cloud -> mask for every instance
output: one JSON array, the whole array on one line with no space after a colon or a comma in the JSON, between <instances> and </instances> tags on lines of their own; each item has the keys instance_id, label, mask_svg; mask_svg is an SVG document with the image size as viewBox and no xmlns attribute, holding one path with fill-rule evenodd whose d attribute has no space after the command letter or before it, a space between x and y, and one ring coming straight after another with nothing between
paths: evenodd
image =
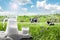
<instances>
[{"instance_id":1,"label":"cloud","mask_svg":"<svg viewBox=\"0 0 60 40\"><path fill-rule=\"evenodd\" d=\"M36 3L37 8L43 8L49 10L60 10L60 6L56 4L52 5L54 4L47 4L46 1L48 0L45 0L41 2L39 1L37 1L37 5Z\"/></svg>"},{"instance_id":2,"label":"cloud","mask_svg":"<svg viewBox=\"0 0 60 40\"><path fill-rule=\"evenodd\" d=\"M32 13L34 12L29 13L31 12L23 13L18 13L18 14L14 12L4 11L5 12L0 12L0 16L18 16L16 15L20 16L24 16L24 15L28 16L35 15L39 15L36 13Z\"/></svg>"},{"instance_id":3,"label":"cloud","mask_svg":"<svg viewBox=\"0 0 60 40\"><path fill-rule=\"evenodd\" d=\"M24 12L27 12L29 10L26 8L22 8L23 13Z\"/></svg>"},{"instance_id":4,"label":"cloud","mask_svg":"<svg viewBox=\"0 0 60 40\"><path fill-rule=\"evenodd\" d=\"M3 15L1 16L5 15L8 15L8 12L3 11L5 12L0 12L0 16Z\"/></svg>"},{"instance_id":5,"label":"cloud","mask_svg":"<svg viewBox=\"0 0 60 40\"><path fill-rule=\"evenodd\" d=\"M11 3L9 4L11 9L17 10L19 6L18 4L14 2L13 3L9 2Z\"/></svg>"},{"instance_id":6,"label":"cloud","mask_svg":"<svg viewBox=\"0 0 60 40\"><path fill-rule=\"evenodd\" d=\"M0 5L0 11L3 11L3 9Z\"/></svg>"},{"instance_id":7,"label":"cloud","mask_svg":"<svg viewBox=\"0 0 60 40\"><path fill-rule=\"evenodd\" d=\"M19 15L15 12L5 11L1 12L0 11L0 16L9 16L13 15L14 16Z\"/></svg>"},{"instance_id":8,"label":"cloud","mask_svg":"<svg viewBox=\"0 0 60 40\"><path fill-rule=\"evenodd\" d=\"M27 16L38 15L37 13L29 12L28 11L25 15L25 13L19 14L19 16L23 16L26 15Z\"/></svg>"},{"instance_id":9,"label":"cloud","mask_svg":"<svg viewBox=\"0 0 60 40\"><path fill-rule=\"evenodd\" d=\"M21 3L23 5L31 3L31 0L18 0L18 2L21 6Z\"/></svg>"},{"instance_id":10,"label":"cloud","mask_svg":"<svg viewBox=\"0 0 60 40\"><path fill-rule=\"evenodd\" d=\"M0 7L0 11L2 9L1 5Z\"/></svg>"},{"instance_id":11,"label":"cloud","mask_svg":"<svg viewBox=\"0 0 60 40\"><path fill-rule=\"evenodd\" d=\"M56 5L49 4L47 5L45 5L45 9L49 9L56 10L60 10L60 6L55 4Z\"/></svg>"},{"instance_id":12,"label":"cloud","mask_svg":"<svg viewBox=\"0 0 60 40\"><path fill-rule=\"evenodd\" d=\"M19 8L23 5L24 5L32 3L31 0L11 0L9 4L10 6L10 10L15 10L17 11L22 10ZM27 8L23 8L21 9L25 12L26 10L27 12Z\"/></svg>"},{"instance_id":13,"label":"cloud","mask_svg":"<svg viewBox=\"0 0 60 40\"><path fill-rule=\"evenodd\" d=\"M31 5L31 8L35 7L33 6L35 5Z\"/></svg>"},{"instance_id":14,"label":"cloud","mask_svg":"<svg viewBox=\"0 0 60 40\"><path fill-rule=\"evenodd\" d=\"M32 3L31 0L11 0L14 2L18 3L19 5L23 5Z\"/></svg>"}]
</instances>

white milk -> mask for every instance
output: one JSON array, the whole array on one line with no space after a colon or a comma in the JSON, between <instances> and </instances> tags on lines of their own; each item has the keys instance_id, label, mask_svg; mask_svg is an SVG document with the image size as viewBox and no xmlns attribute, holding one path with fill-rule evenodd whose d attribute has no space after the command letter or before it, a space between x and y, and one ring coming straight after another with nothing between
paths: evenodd
<instances>
[{"instance_id":1,"label":"white milk","mask_svg":"<svg viewBox=\"0 0 60 40\"><path fill-rule=\"evenodd\" d=\"M17 23L17 18L13 17L12 18L8 18L7 26L6 33L9 35L14 34L18 34L18 30Z\"/></svg>"}]
</instances>

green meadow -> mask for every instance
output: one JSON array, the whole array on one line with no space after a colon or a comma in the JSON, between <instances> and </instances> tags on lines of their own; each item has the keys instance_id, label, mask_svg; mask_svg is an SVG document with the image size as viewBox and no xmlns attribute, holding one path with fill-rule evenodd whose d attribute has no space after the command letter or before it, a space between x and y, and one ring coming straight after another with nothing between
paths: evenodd
<instances>
[{"instance_id":1,"label":"green meadow","mask_svg":"<svg viewBox=\"0 0 60 40\"><path fill-rule=\"evenodd\" d=\"M33 38L33 40L60 40L60 14L55 14L53 15L42 15L30 16L18 16L17 19L18 26L18 30L21 30L22 27L29 27L30 31L29 29L29 33ZM1 31L5 31L6 29L7 22L3 23L5 24L2 23L4 18L6 18L6 16L0 16L0 29ZM38 18L38 22L36 23L32 23L30 22L30 18L33 18L36 17ZM48 25L46 22L47 20L48 22L48 20L55 23L55 25ZM4 24L4 29L3 27Z\"/></svg>"}]
</instances>

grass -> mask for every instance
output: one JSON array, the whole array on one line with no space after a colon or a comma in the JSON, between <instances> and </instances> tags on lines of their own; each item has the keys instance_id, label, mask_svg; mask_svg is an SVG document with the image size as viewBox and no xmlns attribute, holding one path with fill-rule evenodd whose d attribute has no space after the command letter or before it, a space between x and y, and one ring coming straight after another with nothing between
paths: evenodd
<instances>
[{"instance_id":1,"label":"grass","mask_svg":"<svg viewBox=\"0 0 60 40\"><path fill-rule=\"evenodd\" d=\"M20 31L22 27L25 26L30 28L30 31L29 32L31 36L32 34L33 40L60 40L60 24L55 24L54 26L50 26L44 23L36 24L28 24L22 23L18 23L18 27ZM42 27L42 25L43 25L43 26Z\"/></svg>"},{"instance_id":2,"label":"grass","mask_svg":"<svg viewBox=\"0 0 60 40\"><path fill-rule=\"evenodd\" d=\"M59 27L42 27L44 28L38 27L33 28L35 27L31 27L30 32L30 33L33 37L33 40L60 40L60 33L59 30L60 32ZM33 30L35 31L32 31Z\"/></svg>"},{"instance_id":3,"label":"grass","mask_svg":"<svg viewBox=\"0 0 60 40\"><path fill-rule=\"evenodd\" d=\"M18 23L18 29L21 30L21 28L25 26L25 27L29 27L30 28L29 33L33 38L33 40L60 40L60 24L55 24L54 26L50 26L45 23L37 23L39 24L35 23ZM0 30L4 30L2 28L2 23L0 23ZM6 27L6 22L5 24L4 31ZM44 25L43 26L43 24L44 24Z\"/></svg>"},{"instance_id":4,"label":"grass","mask_svg":"<svg viewBox=\"0 0 60 40\"><path fill-rule=\"evenodd\" d=\"M39 23L30 23L30 18L33 18L37 16L18 16L18 20L17 18L18 22L18 30L20 31L22 27L29 27L30 28L29 33L33 38L33 40L60 40L60 24L56 24L52 26L49 25L44 22L48 21L46 20L50 18L50 16L38 16L39 18ZM0 22L0 29L1 31L4 30L5 32L6 28L6 23L7 25L6 21L4 24L4 28L3 28L3 24L4 23ZM60 15L57 15L58 19L60 18ZM23 21L25 22L20 22ZM2 20L2 17L1 18ZM60 23L60 22L59 21L59 23Z\"/></svg>"}]
</instances>

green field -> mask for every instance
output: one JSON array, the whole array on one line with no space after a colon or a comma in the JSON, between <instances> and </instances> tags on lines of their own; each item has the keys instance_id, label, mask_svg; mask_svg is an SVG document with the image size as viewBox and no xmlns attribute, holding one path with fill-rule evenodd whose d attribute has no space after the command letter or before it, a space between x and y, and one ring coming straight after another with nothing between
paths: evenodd
<instances>
[{"instance_id":1,"label":"green field","mask_svg":"<svg viewBox=\"0 0 60 40\"><path fill-rule=\"evenodd\" d=\"M46 23L47 20L51 21L53 21L55 23L60 23L60 15L56 14L57 15L53 15L53 17L49 15L42 15L38 16L40 15L36 16L18 16L18 20L17 18L18 22L17 20L18 24L18 28L20 31L22 27L29 27L30 28L29 33L33 38L33 40L60 40L60 24L51 25L51 26L47 24ZM30 23L30 18L35 18L33 17L38 17L38 23ZM3 29L3 26L2 21L0 21L0 30L6 30L6 26L7 22L5 22L4 27ZM4 18L5 17L0 17L0 20L3 20ZM54 20L53 18L54 16ZM52 20L50 20L50 19L51 19Z\"/></svg>"}]
</instances>

